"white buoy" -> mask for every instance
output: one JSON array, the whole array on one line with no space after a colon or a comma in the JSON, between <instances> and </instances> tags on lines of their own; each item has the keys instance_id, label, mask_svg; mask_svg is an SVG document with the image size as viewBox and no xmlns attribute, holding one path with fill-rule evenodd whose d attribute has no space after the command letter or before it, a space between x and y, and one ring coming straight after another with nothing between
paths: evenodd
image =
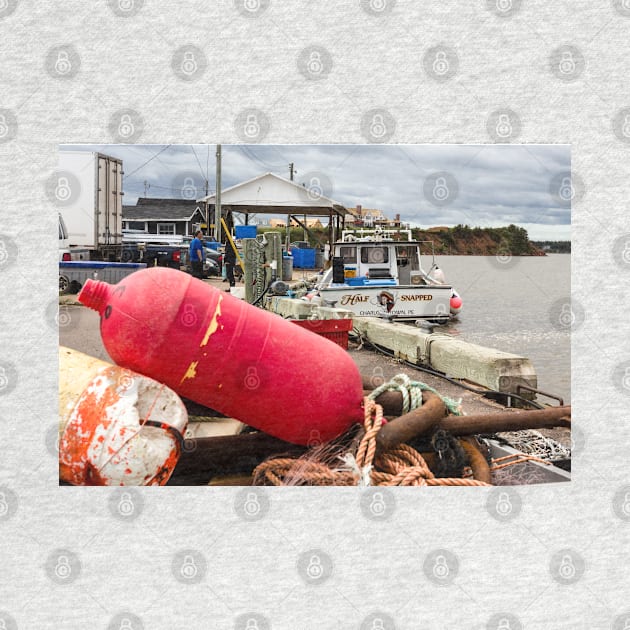
<instances>
[{"instance_id":1,"label":"white buoy","mask_svg":"<svg viewBox=\"0 0 630 630\"><path fill-rule=\"evenodd\" d=\"M446 280L445 275L441 269L436 264L433 269L429 274L429 277L433 279L436 282L442 284L446 284Z\"/></svg>"},{"instance_id":2,"label":"white buoy","mask_svg":"<svg viewBox=\"0 0 630 630\"><path fill-rule=\"evenodd\" d=\"M62 480L73 485L163 485L169 478L178 460L188 418L186 409L178 395L166 386L150 378L65 347L59 347L59 473Z\"/></svg>"}]
</instances>

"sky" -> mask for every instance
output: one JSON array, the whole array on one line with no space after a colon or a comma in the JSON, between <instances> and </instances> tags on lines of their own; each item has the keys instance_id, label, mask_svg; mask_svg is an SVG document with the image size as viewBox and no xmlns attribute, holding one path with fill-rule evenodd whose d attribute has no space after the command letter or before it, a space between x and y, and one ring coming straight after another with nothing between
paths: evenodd
<instances>
[{"instance_id":1,"label":"sky","mask_svg":"<svg viewBox=\"0 0 630 630\"><path fill-rule=\"evenodd\" d=\"M459 224L484 227L497 227L515 224L526 229L531 240L570 240L571 202L572 189L570 176L571 158L569 145L348 145L222 145L222 190L269 171L289 179L289 164L294 163L294 181L316 190L346 207L377 208L390 218L398 214L413 227L453 226ZM216 145L63 145L62 149L99 151L122 159L124 172L123 186L125 205L133 205L139 196L186 198L200 198L205 196L207 179L209 193L215 192Z\"/></svg>"}]
</instances>

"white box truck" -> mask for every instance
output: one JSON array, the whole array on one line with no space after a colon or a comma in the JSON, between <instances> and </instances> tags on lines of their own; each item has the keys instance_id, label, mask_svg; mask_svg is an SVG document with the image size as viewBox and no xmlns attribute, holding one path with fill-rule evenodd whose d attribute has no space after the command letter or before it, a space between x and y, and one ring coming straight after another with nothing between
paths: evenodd
<instances>
[{"instance_id":1,"label":"white box truck","mask_svg":"<svg viewBox=\"0 0 630 630\"><path fill-rule=\"evenodd\" d=\"M74 150L65 151L61 150L59 156L58 177L60 186L67 186L68 192L60 209L67 229L68 245L73 259L117 261L121 259L122 241L122 188L123 166L121 159L95 152Z\"/></svg>"}]
</instances>

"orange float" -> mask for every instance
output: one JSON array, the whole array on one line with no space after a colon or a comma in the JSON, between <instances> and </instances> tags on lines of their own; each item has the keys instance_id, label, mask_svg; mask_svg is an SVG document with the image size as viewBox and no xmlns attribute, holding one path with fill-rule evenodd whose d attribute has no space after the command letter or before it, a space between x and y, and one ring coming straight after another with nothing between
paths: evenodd
<instances>
[{"instance_id":1,"label":"orange float","mask_svg":"<svg viewBox=\"0 0 630 630\"><path fill-rule=\"evenodd\" d=\"M162 485L167 482L178 460L187 423L187 412L180 398L166 386L150 378L86 355L70 348L60 347L59 444L59 474L61 480L74 485Z\"/></svg>"}]
</instances>

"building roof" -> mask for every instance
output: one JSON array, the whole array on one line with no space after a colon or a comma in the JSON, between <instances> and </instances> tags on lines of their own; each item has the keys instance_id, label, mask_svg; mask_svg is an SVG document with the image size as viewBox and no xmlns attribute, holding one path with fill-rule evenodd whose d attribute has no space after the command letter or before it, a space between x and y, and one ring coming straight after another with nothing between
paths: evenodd
<instances>
[{"instance_id":1,"label":"building roof","mask_svg":"<svg viewBox=\"0 0 630 630\"><path fill-rule=\"evenodd\" d=\"M353 208L348 208L349 213L358 218L359 216L364 217L370 216L375 217L382 217L384 216L382 211L378 209L371 209L360 207L360 215L356 207Z\"/></svg>"},{"instance_id":2,"label":"building roof","mask_svg":"<svg viewBox=\"0 0 630 630\"><path fill-rule=\"evenodd\" d=\"M150 221L154 220L163 221L188 221L192 219L198 208L201 213L203 218L203 206L194 200L178 199L152 198L139 198L135 206L127 205L123 205L122 212L124 220Z\"/></svg>"},{"instance_id":3,"label":"building roof","mask_svg":"<svg viewBox=\"0 0 630 630\"><path fill-rule=\"evenodd\" d=\"M325 196L315 189L306 187L270 172L268 172L221 191L221 203L222 209L229 209L234 212L264 214L295 214L313 216L329 216L334 213L343 216L346 212L345 206ZM216 198L216 193L197 200L214 205Z\"/></svg>"}]
</instances>

